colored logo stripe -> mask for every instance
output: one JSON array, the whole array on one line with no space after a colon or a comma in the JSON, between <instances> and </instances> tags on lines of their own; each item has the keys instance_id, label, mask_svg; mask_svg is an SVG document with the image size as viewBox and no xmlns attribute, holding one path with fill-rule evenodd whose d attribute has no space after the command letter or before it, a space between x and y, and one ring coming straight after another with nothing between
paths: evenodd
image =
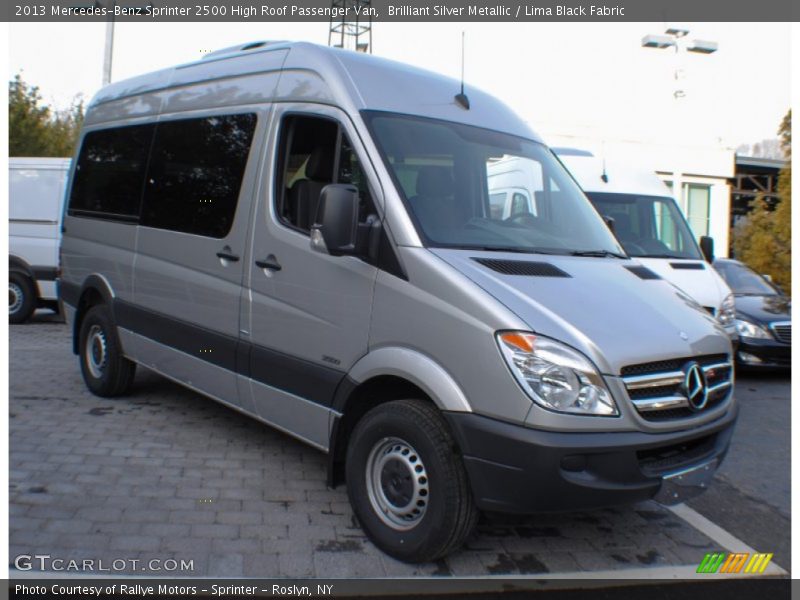
<instances>
[{"instance_id":1,"label":"colored logo stripe","mask_svg":"<svg viewBox=\"0 0 800 600\"><path fill-rule=\"evenodd\" d=\"M748 553L707 553L704 557L697 569L697 573L711 574L720 573L738 573L742 572L752 574L759 574L765 571L773 556L773 553L755 553L751 555Z\"/></svg>"}]
</instances>

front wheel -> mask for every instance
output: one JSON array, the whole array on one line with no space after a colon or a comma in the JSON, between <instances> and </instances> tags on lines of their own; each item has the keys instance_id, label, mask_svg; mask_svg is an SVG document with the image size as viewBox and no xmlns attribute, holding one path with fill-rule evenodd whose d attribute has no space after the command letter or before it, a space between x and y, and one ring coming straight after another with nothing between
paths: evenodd
<instances>
[{"instance_id":1,"label":"front wheel","mask_svg":"<svg viewBox=\"0 0 800 600\"><path fill-rule=\"evenodd\" d=\"M128 391L134 379L136 365L123 355L109 309L104 305L96 305L87 312L81 324L79 340L81 370L85 382L90 391L99 396L110 397L121 395Z\"/></svg>"},{"instance_id":2,"label":"front wheel","mask_svg":"<svg viewBox=\"0 0 800 600\"><path fill-rule=\"evenodd\" d=\"M355 514L369 539L384 552L400 560L413 563L430 561L444 556L461 546L475 526L478 515L469 487L466 472L448 428L435 407L419 400L399 400L380 405L367 413L356 426L347 449L346 476L348 495Z\"/></svg>"}]
</instances>

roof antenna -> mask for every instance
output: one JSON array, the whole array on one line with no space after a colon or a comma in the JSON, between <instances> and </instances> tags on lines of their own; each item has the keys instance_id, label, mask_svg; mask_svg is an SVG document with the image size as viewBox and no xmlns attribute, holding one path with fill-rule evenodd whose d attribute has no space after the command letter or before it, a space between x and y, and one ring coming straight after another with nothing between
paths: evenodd
<instances>
[{"instance_id":1,"label":"roof antenna","mask_svg":"<svg viewBox=\"0 0 800 600\"><path fill-rule=\"evenodd\" d=\"M602 170L601 179L604 183L608 183L609 179L606 169L605 143L602 142L601 150L602 154Z\"/></svg>"},{"instance_id":2,"label":"roof antenna","mask_svg":"<svg viewBox=\"0 0 800 600\"><path fill-rule=\"evenodd\" d=\"M465 109L468 110L470 109L470 102L464 91L464 60L465 34L462 30L462 44L461 77L461 82L460 93L454 96L456 102Z\"/></svg>"}]
</instances>

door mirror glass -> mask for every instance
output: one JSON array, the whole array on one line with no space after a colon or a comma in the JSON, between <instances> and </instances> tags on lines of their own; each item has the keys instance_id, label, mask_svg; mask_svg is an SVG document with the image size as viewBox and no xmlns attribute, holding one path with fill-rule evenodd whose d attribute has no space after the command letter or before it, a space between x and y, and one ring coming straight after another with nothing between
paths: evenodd
<instances>
[{"instance_id":1,"label":"door mirror glass","mask_svg":"<svg viewBox=\"0 0 800 600\"><path fill-rule=\"evenodd\" d=\"M359 203L358 189L352 184L329 184L322 189L316 215L311 230L311 248L316 251L329 254L335 256L356 254L357 248Z\"/></svg>"},{"instance_id":2,"label":"door mirror glass","mask_svg":"<svg viewBox=\"0 0 800 600\"><path fill-rule=\"evenodd\" d=\"M700 239L700 247L704 257L707 262L713 263L714 259L714 241L712 237L706 236L702 236Z\"/></svg>"}]
</instances>

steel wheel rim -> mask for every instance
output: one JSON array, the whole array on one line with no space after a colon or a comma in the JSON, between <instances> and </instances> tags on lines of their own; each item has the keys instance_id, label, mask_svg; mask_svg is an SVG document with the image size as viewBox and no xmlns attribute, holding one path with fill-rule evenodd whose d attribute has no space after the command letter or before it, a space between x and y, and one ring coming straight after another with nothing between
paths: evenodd
<instances>
[{"instance_id":1,"label":"steel wheel rim","mask_svg":"<svg viewBox=\"0 0 800 600\"><path fill-rule=\"evenodd\" d=\"M20 286L16 283L10 281L9 286L9 310L10 314L14 314L20 311L24 302L24 293Z\"/></svg>"},{"instance_id":2,"label":"steel wheel rim","mask_svg":"<svg viewBox=\"0 0 800 600\"><path fill-rule=\"evenodd\" d=\"M105 333L99 325L93 325L90 329L87 338L85 350L85 358L87 366L92 376L97 379L102 378L106 365L108 352L107 347L107 342Z\"/></svg>"},{"instance_id":3,"label":"steel wheel rim","mask_svg":"<svg viewBox=\"0 0 800 600\"><path fill-rule=\"evenodd\" d=\"M384 524L397 531L407 531L417 526L425 516L429 502L429 482L426 468L419 454L410 444L396 437L382 439L376 442L370 451L366 464L366 484L369 500L373 510Z\"/></svg>"}]
</instances>

